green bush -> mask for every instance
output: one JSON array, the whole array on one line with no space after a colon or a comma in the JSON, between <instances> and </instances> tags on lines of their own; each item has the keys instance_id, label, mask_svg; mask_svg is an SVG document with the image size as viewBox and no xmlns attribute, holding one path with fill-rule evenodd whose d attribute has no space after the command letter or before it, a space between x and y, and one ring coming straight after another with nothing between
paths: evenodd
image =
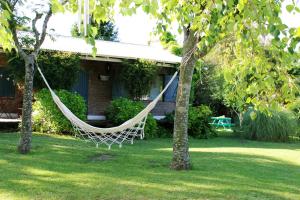
<instances>
[{"instance_id":1,"label":"green bush","mask_svg":"<svg viewBox=\"0 0 300 200\"><path fill-rule=\"evenodd\" d=\"M144 104L141 102L132 101L132 100L125 98L119 98L117 99L112 101L111 103L106 110L106 113L107 119L111 121L114 126L119 125L138 114L139 112L145 108ZM146 123L144 131L145 133L145 138L152 138L157 137L157 123L156 121L151 114L149 114Z\"/></svg>"},{"instance_id":2,"label":"green bush","mask_svg":"<svg viewBox=\"0 0 300 200\"><path fill-rule=\"evenodd\" d=\"M53 101L49 91L47 89L43 89L35 94L35 101L33 105L33 130L40 132L55 133L73 133L74 131L71 124L65 116L61 112ZM78 94L74 93L64 90L59 90L55 93L60 97L61 100L76 116L82 120L86 120L86 116L87 108L84 99Z\"/></svg>"},{"instance_id":3,"label":"green bush","mask_svg":"<svg viewBox=\"0 0 300 200\"><path fill-rule=\"evenodd\" d=\"M216 136L216 134L212 128L209 123L210 116L212 115L212 112L209 106L203 105L199 105L201 106L193 107L192 106L189 108L188 123L188 130L189 136L191 136L195 138L205 139L210 137L211 136ZM165 122L166 123L168 127L173 127L174 121L174 112L166 115Z\"/></svg>"},{"instance_id":4,"label":"green bush","mask_svg":"<svg viewBox=\"0 0 300 200\"><path fill-rule=\"evenodd\" d=\"M213 130L209 123L209 120L212 114L211 108L205 105L199 105L201 106L194 107L190 107L189 110L189 119L188 123L189 135L196 138L204 138L206 139L211 136L215 136L216 134Z\"/></svg>"},{"instance_id":5,"label":"green bush","mask_svg":"<svg viewBox=\"0 0 300 200\"><path fill-rule=\"evenodd\" d=\"M65 89L67 90L72 88L76 82L78 78L80 70L80 58L78 54L75 54L60 52L41 51L38 56L37 60L38 64L52 89ZM7 54L7 58L9 61L8 73L14 77L14 80L20 83L24 83L25 71L25 64L23 60L18 56L17 56L15 52L11 52L13 53ZM45 88L45 84L40 75L36 70L34 78L34 89L40 89Z\"/></svg>"},{"instance_id":6,"label":"green bush","mask_svg":"<svg viewBox=\"0 0 300 200\"><path fill-rule=\"evenodd\" d=\"M296 131L297 123L295 117L292 112L282 111L272 111L268 114L250 109L244 114L242 126L242 133L243 137L248 139L255 140L268 141L272 141L279 142L277 141L285 142L289 140L289 136L296 134L297 130Z\"/></svg>"}]
</instances>

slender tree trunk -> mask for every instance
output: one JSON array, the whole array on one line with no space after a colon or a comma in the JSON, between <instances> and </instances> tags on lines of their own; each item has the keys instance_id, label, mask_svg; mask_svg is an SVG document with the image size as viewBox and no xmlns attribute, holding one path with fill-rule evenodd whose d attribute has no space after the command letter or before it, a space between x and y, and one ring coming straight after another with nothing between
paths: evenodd
<instances>
[{"instance_id":1,"label":"slender tree trunk","mask_svg":"<svg viewBox=\"0 0 300 200\"><path fill-rule=\"evenodd\" d=\"M233 110L236 114L237 115L239 120L239 124L240 128L242 127L243 117L243 112L239 112L234 109Z\"/></svg>"},{"instance_id":2,"label":"slender tree trunk","mask_svg":"<svg viewBox=\"0 0 300 200\"><path fill-rule=\"evenodd\" d=\"M34 67L34 59L32 55L29 55L27 59L25 59L25 84L23 98L22 122L21 131L21 135L18 147L18 151L23 154L30 152L31 146L32 126L31 120L32 118L32 105L33 87Z\"/></svg>"},{"instance_id":3,"label":"slender tree trunk","mask_svg":"<svg viewBox=\"0 0 300 200\"><path fill-rule=\"evenodd\" d=\"M177 92L176 105L174 126L173 139L173 157L172 162L170 168L177 170L187 170L191 168L190 162L188 140L188 117L189 99L190 95L192 78L194 69L195 62L197 61L195 54L195 46L197 42L197 39L194 32L190 32L185 30L185 38L183 48L183 57L181 65L180 72L179 83Z\"/></svg>"}]
</instances>

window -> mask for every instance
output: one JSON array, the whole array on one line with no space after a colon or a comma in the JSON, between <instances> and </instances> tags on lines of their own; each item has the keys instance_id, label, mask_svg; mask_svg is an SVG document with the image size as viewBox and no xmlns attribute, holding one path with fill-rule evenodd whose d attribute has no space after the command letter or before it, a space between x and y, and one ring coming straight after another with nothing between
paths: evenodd
<instances>
[{"instance_id":1,"label":"window","mask_svg":"<svg viewBox=\"0 0 300 200\"><path fill-rule=\"evenodd\" d=\"M155 79L152 85L150 92L150 94L142 98L144 100L152 100L156 98L160 93L163 89L164 85L164 76L162 75L158 75ZM163 97L159 100L163 101Z\"/></svg>"},{"instance_id":2,"label":"window","mask_svg":"<svg viewBox=\"0 0 300 200\"><path fill-rule=\"evenodd\" d=\"M0 68L0 97L15 97L15 86L14 81L5 71L5 70Z\"/></svg>"},{"instance_id":3,"label":"window","mask_svg":"<svg viewBox=\"0 0 300 200\"><path fill-rule=\"evenodd\" d=\"M77 81L71 90L72 91L74 91L81 95L85 100L87 104L88 101L88 83L89 77L87 72L83 70L81 70L79 74L78 80Z\"/></svg>"},{"instance_id":4,"label":"window","mask_svg":"<svg viewBox=\"0 0 300 200\"><path fill-rule=\"evenodd\" d=\"M164 94L164 101L169 102L175 102L176 100L177 91L179 78L178 75L170 85L169 87ZM165 75L164 78L164 86L171 80L172 76L173 75Z\"/></svg>"}]
</instances>

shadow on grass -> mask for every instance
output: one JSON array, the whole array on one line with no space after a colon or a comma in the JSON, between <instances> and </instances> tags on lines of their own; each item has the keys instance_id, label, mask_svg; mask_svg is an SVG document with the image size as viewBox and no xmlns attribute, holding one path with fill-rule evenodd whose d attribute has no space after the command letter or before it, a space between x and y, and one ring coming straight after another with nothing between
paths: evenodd
<instances>
[{"instance_id":1,"label":"shadow on grass","mask_svg":"<svg viewBox=\"0 0 300 200\"><path fill-rule=\"evenodd\" d=\"M33 199L37 198L50 199L187 199L300 199L300 166L280 159L261 155L240 154L236 152L209 152L210 148L227 147L274 149L300 149L300 144L259 143L253 142L241 143L237 140L218 138L210 140L191 140L191 148L207 148L207 152L190 152L193 163L193 170L185 172L172 171L168 169L169 162L171 158L171 151L158 150L164 148L171 148L171 139L159 140L140 141L133 145L124 146L121 150L117 147L109 151L105 148L96 149L83 142L72 139L38 135L34 137L33 150L30 155L21 155L16 152L15 145L18 139L16 134L12 135L0 135L0 171L5 172L0 175L0 198L2 193L11 194L20 199ZM114 159L101 162L90 161L90 157L100 153L108 153L114 156Z\"/></svg>"}]
</instances>

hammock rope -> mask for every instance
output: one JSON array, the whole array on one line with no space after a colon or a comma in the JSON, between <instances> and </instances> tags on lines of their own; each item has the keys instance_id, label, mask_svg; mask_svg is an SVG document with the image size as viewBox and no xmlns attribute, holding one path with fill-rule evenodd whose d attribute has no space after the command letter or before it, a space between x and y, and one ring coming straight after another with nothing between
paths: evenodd
<instances>
[{"instance_id":1,"label":"hammock rope","mask_svg":"<svg viewBox=\"0 0 300 200\"><path fill-rule=\"evenodd\" d=\"M93 142L97 148L101 144L106 144L110 150L112 144L118 144L121 148L123 142L130 141L132 145L136 137L144 138L144 129L149 112L155 107L159 100L177 76L178 72L176 71L168 83L158 96L151 102L141 111L134 117L128 120L122 124L118 126L110 128L103 128L95 127L81 120L77 117L62 103L60 99L51 88L47 80L37 64L37 68L42 78L50 92L54 102L62 113L71 123L75 131L76 135L82 139Z\"/></svg>"}]
</instances>

